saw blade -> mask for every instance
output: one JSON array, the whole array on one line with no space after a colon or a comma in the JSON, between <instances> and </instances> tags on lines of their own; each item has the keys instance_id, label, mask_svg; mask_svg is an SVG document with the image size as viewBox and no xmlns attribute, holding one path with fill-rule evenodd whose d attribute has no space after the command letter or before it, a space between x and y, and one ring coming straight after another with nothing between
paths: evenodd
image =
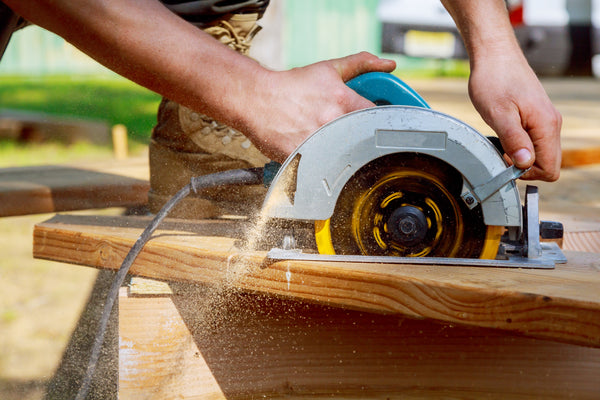
<instances>
[{"instance_id":1,"label":"saw blade","mask_svg":"<svg viewBox=\"0 0 600 400\"><path fill-rule=\"evenodd\" d=\"M492 259L496 256L504 227L485 226L480 206L470 210L460 198L463 183L461 174L451 166L437 159L411 153L401 153L376 160L359 170L346 184L339 197L332 217L328 220L315 222L315 237L320 254L348 254L378 256L409 257L484 258Z\"/></svg>"}]
</instances>

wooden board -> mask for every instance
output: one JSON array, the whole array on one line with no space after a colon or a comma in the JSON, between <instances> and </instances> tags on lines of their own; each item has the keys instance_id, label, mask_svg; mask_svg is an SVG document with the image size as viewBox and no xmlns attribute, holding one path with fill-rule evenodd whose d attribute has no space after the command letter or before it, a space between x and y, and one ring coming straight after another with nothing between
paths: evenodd
<instances>
[{"instance_id":1,"label":"wooden board","mask_svg":"<svg viewBox=\"0 0 600 400\"><path fill-rule=\"evenodd\" d=\"M566 399L597 399L600 392L600 349L509 335L497 330L464 327L402 317L353 311L264 296L235 293L199 285L171 284L174 295L135 295L123 287L119 300L119 399L252 399L263 398L308 399L354 398L387 399Z\"/></svg>"},{"instance_id":2,"label":"wooden board","mask_svg":"<svg viewBox=\"0 0 600 400\"><path fill-rule=\"evenodd\" d=\"M265 265L265 251L241 252L238 246L244 232L242 223L234 221L203 221L178 225L172 220L154 235L132 267L132 274L163 280L196 282L312 302L349 309L433 319L457 324L499 329L538 338L544 338L590 346L600 347L600 259L596 253L568 253L569 263L552 270L526 270L405 265L380 265L357 263L293 262L289 260ZM117 268L149 220L145 218L57 216L34 227L34 257L109 269Z\"/></svg>"},{"instance_id":3,"label":"wooden board","mask_svg":"<svg viewBox=\"0 0 600 400\"><path fill-rule=\"evenodd\" d=\"M6 168L0 170L0 217L78 210L113 207L129 207L147 204L148 181L124 176L117 174L68 166L38 166L32 167Z\"/></svg>"},{"instance_id":4,"label":"wooden board","mask_svg":"<svg viewBox=\"0 0 600 400\"><path fill-rule=\"evenodd\" d=\"M600 259L600 231L584 231L582 232L569 232L565 234L564 239L564 247L571 249L576 249L581 251L597 253Z\"/></svg>"},{"instance_id":5,"label":"wooden board","mask_svg":"<svg viewBox=\"0 0 600 400\"><path fill-rule=\"evenodd\" d=\"M110 144L111 140L109 124L104 121L54 115L45 113L26 110L0 109L0 138L7 138L24 142L44 142L51 141L72 144L79 141L85 141L102 145Z\"/></svg>"},{"instance_id":6,"label":"wooden board","mask_svg":"<svg viewBox=\"0 0 600 400\"><path fill-rule=\"evenodd\" d=\"M585 165L596 164L600 163L600 146L591 146L584 148L578 148L562 149L562 155L561 168L571 168Z\"/></svg>"}]
</instances>

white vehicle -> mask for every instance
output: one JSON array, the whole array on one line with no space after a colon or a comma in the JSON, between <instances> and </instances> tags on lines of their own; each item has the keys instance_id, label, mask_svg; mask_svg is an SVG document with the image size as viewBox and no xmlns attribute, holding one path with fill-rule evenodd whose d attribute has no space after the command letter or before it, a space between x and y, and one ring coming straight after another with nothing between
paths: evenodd
<instances>
[{"instance_id":1,"label":"white vehicle","mask_svg":"<svg viewBox=\"0 0 600 400\"><path fill-rule=\"evenodd\" d=\"M517 38L530 64L537 73L547 75L577 74L582 75L593 73L600 77L600 0L508 0L507 5ZM416 57L457 58L466 58L466 53L462 41L453 21L439 0L380 0L377 11L378 17L383 24L382 35L382 52L405 54Z\"/></svg>"}]
</instances>

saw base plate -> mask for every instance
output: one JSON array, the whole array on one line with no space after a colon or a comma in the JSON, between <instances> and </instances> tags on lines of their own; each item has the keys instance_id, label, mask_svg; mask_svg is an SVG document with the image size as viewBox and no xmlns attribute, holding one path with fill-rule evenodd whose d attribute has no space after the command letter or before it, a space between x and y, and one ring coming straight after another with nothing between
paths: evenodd
<instances>
[{"instance_id":1,"label":"saw base plate","mask_svg":"<svg viewBox=\"0 0 600 400\"><path fill-rule=\"evenodd\" d=\"M519 255L508 255L506 259L484 259L462 258L422 257L367 256L365 255L341 255L319 254L304 253L300 250L295 249L291 250L276 248L271 249L267 255L267 259L271 261L297 260L304 261L334 262L361 263L392 264L413 264L435 266L459 266L482 267L511 268L546 269L554 269L556 264L562 264L568 262L562 251L556 243L553 242L541 243L542 253L541 257L533 259Z\"/></svg>"}]
</instances>

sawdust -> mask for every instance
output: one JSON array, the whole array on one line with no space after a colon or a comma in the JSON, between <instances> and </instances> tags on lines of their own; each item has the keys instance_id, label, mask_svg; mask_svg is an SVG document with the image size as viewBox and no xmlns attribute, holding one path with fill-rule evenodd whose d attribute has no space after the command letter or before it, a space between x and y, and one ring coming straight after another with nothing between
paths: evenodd
<instances>
[{"instance_id":1,"label":"sawdust","mask_svg":"<svg viewBox=\"0 0 600 400\"><path fill-rule=\"evenodd\" d=\"M220 349L218 354L200 354L204 359L235 360L245 356L240 354L239 343L235 341L230 343L224 342L223 338L233 335L229 331L234 324L238 329L243 326L243 334L251 340L246 341L244 351L257 354L262 351L265 339L263 330L253 322L261 319L260 314L269 314L271 310L258 307L240 307L240 303L257 302L269 304L270 299L258 294L249 295L239 290L240 281L261 267L256 261L258 257L264 257L264 251L281 239L281 229L274 229L272 221L268 214L268 210L280 201L294 181L292 176L284 176L280 182L282 190L278 191L278 196L272 196L259 212L249 219L242 241L232 248L227 267L222 279L210 284L169 283L174 295L172 297L178 310L189 329L193 333L195 345L202 349ZM295 313L294 308L284 310L278 309L278 313ZM182 363L190 362L182 358ZM238 321L245 321L241 326Z\"/></svg>"},{"instance_id":2,"label":"sawdust","mask_svg":"<svg viewBox=\"0 0 600 400\"><path fill-rule=\"evenodd\" d=\"M245 234L245 242L241 247L239 257L233 257L227 267L226 281L229 286L234 286L237 281L245 276L253 265L245 260L251 257L266 245L270 244L281 245L276 240L283 240L283 236L284 232L271 223L273 218L269 217L272 208L283 202L289 202L288 197L290 192L295 189L295 174L296 168L299 158L293 162L296 163L283 171L277 182L277 187L271 189L270 194L266 199L259 213L255 217L251 218L252 222L249 226Z\"/></svg>"}]
</instances>

